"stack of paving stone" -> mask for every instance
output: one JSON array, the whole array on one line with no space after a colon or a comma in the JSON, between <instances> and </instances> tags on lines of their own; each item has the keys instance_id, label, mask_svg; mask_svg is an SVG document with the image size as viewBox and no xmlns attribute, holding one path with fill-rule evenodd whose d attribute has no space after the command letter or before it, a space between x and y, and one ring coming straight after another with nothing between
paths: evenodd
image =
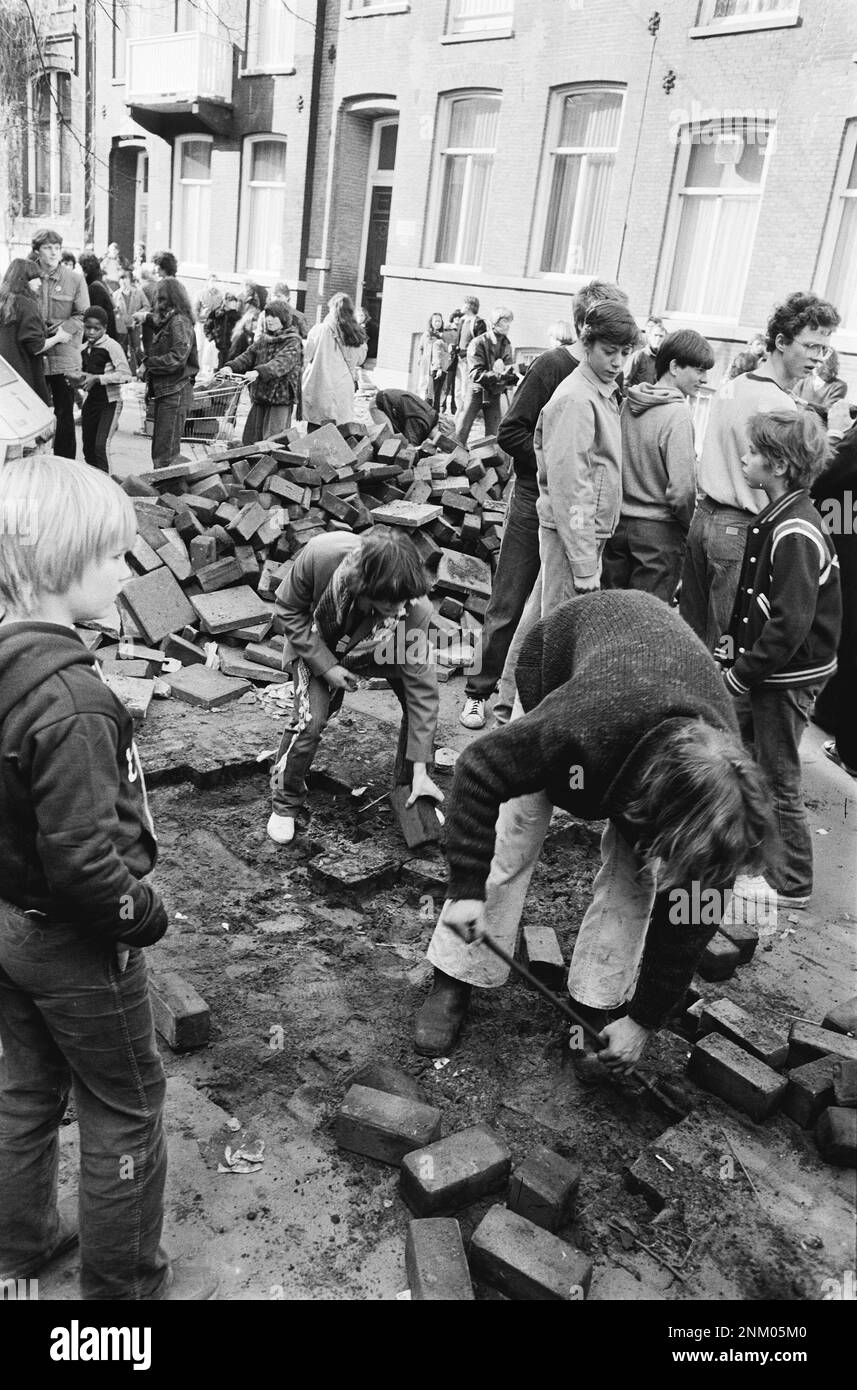
<instances>
[{"instance_id":1,"label":"stack of paving stone","mask_svg":"<svg viewBox=\"0 0 857 1390\"><path fill-rule=\"evenodd\" d=\"M695 1004L691 1010L699 1038L689 1060L689 1074L698 1083L759 1122L770 1117L778 1108L803 1129L813 1129L821 1156L834 1165L854 1167L857 1161L857 997L831 1010L820 1024L795 1018L787 1035L758 1022L745 1011L727 999Z\"/></svg>"},{"instance_id":2,"label":"stack of paving stone","mask_svg":"<svg viewBox=\"0 0 857 1390\"><path fill-rule=\"evenodd\" d=\"M274 608L274 594L303 546L315 535L332 530L360 533L378 523L408 530L432 579L433 629L440 678L469 664L489 598L511 480L509 463L491 438L466 449L436 430L420 447L409 445L381 416L371 424L328 425L305 437L297 429L271 440L210 452L206 457L127 479L123 485L133 500L139 531L129 559L135 574L119 596L124 641L98 650L106 672L136 714L142 716L165 661L183 668L165 675L175 697L209 708L242 696L251 686L282 682L283 625ZM206 644L217 642L221 670L206 668Z\"/></svg>"}]
</instances>

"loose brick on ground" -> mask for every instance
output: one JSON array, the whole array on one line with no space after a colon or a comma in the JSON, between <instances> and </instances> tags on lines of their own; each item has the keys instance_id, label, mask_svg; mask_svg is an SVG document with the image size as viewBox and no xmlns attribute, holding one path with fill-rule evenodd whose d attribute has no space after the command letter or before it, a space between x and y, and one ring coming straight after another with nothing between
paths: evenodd
<instances>
[{"instance_id":1,"label":"loose brick on ground","mask_svg":"<svg viewBox=\"0 0 857 1390\"><path fill-rule=\"evenodd\" d=\"M563 1158L558 1154L544 1147L539 1147L514 1169L510 1180L507 1207L542 1228L555 1232L570 1219L581 1173L580 1165Z\"/></svg>"},{"instance_id":2,"label":"loose brick on ground","mask_svg":"<svg viewBox=\"0 0 857 1390\"><path fill-rule=\"evenodd\" d=\"M718 930L721 935L726 937L739 951L741 965L747 963L752 957L757 947L759 938L757 927L751 923L737 921L733 922L722 921Z\"/></svg>"},{"instance_id":3,"label":"loose brick on ground","mask_svg":"<svg viewBox=\"0 0 857 1390\"><path fill-rule=\"evenodd\" d=\"M529 922L524 928L523 939L525 960L532 974L549 989L557 991L562 989L566 979L567 971L558 939L552 927Z\"/></svg>"},{"instance_id":4,"label":"loose brick on ground","mask_svg":"<svg viewBox=\"0 0 857 1390\"><path fill-rule=\"evenodd\" d=\"M175 971L150 970L150 1000L156 1029L173 1051L181 1052L205 1045L210 1037L210 1011L205 1001L194 988Z\"/></svg>"},{"instance_id":5,"label":"loose brick on ground","mask_svg":"<svg viewBox=\"0 0 857 1390\"><path fill-rule=\"evenodd\" d=\"M308 868L319 878L335 887L357 892L370 890L392 880L398 872L400 861L385 848L364 843L353 846L351 850L344 847L336 852L320 854L309 861Z\"/></svg>"},{"instance_id":6,"label":"loose brick on ground","mask_svg":"<svg viewBox=\"0 0 857 1390\"><path fill-rule=\"evenodd\" d=\"M504 1207L493 1206L475 1231L470 1244L469 1257L471 1272L475 1278L515 1300L577 1301L585 1298L592 1276L592 1262L587 1256L556 1236Z\"/></svg>"},{"instance_id":7,"label":"loose brick on ground","mask_svg":"<svg viewBox=\"0 0 857 1390\"><path fill-rule=\"evenodd\" d=\"M431 1218L409 1222L406 1243L405 1259L409 1286L414 1301L473 1301L474 1297L470 1275L458 1221L450 1218Z\"/></svg>"},{"instance_id":8,"label":"loose brick on ground","mask_svg":"<svg viewBox=\"0 0 857 1390\"><path fill-rule=\"evenodd\" d=\"M831 1009L823 1019L822 1026L833 1031L854 1036L857 1035L857 996L854 996Z\"/></svg>"},{"instance_id":9,"label":"loose brick on ground","mask_svg":"<svg viewBox=\"0 0 857 1390\"><path fill-rule=\"evenodd\" d=\"M834 1104L839 1107L850 1108L857 1106L857 1062L841 1059L835 1059L833 1069Z\"/></svg>"},{"instance_id":10,"label":"loose brick on ground","mask_svg":"<svg viewBox=\"0 0 857 1390\"><path fill-rule=\"evenodd\" d=\"M709 982L717 982L730 978L741 961L741 951L731 941L718 932L712 938L706 947L699 965L697 972L702 979Z\"/></svg>"},{"instance_id":11,"label":"loose brick on ground","mask_svg":"<svg viewBox=\"0 0 857 1390\"><path fill-rule=\"evenodd\" d=\"M792 1024L789 1036L789 1064L795 1066L819 1056L831 1054L846 1060L857 1061L857 1039L802 1020L795 1020Z\"/></svg>"},{"instance_id":12,"label":"loose brick on ground","mask_svg":"<svg viewBox=\"0 0 857 1390\"><path fill-rule=\"evenodd\" d=\"M205 631L217 635L240 628L270 615L271 608L245 584L237 587L208 594L194 595L191 600L194 609Z\"/></svg>"},{"instance_id":13,"label":"loose brick on ground","mask_svg":"<svg viewBox=\"0 0 857 1390\"><path fill-rule=\"evenodd\" d=\"M788 1085L782 1106L783 1112L803 1128L813 1127L824 1108L834 1103L834 1071L837 1060L828 1054L791 1070L788 1074Z\"/></svg>"},{"instance_id":14,"label":"loose brick on ground","mask_svg":"<svg viewBox=\"0 0 857 1390\"><path fill-rule=\"evenodd\" d=\"M700 1030L702 1035L715 1031L730 1039L775 1070L783 1066L788 1056L789 1046L787 1038L764 1024L753 1019L751 1015L728 998L706 1003L702 1013Z\"/></svg>"},{"instance_id":15,"label":"loose brick on ground","mask_svg":"<svg viewBox=\"0 0 857 1390\"><path fill-rule=\"evenodd\" d=\"M108 668L104 672L104 680L135 720L142 721L147 716L154 692L154 680L115 673Z\"/></svg>"},{"instance_id":16,"label":"loose brick on ground","mask_svg":"<svg viewBox=\"0 0 857 1390\"><path fill-rule=\"evenodd\" d=\"M252 688L248 681L231 678L221 672L197 664L185 668L167 678L173 696L185 703L208 709L213 709L238 699Z\"/></svg>"},{"instance_id":17,"label":"loose brick on ground","mask_svg":"<svg viewBox=\"0 0 857 1390\"><path fill-rule=\"evenodd\" d=\"M410 1154L402 1164L401 1189L403 1199L416 1214L422 1216L446 1214L456 1211L505 1185L511 1166L511 1153L503 1141L485 1125L478 1125L459 1132Z\"/></svg>"},{"instance_id":18,"label":"loose brick on ground","mask_svg":"<svg viewBox=\"0 0 857 1390\"><path fill-rule=\"evenodd\" d=\"M403 500L387 503L370 511L376 524L401 527L409 530L421 528L441 515L441 507L423 502Z\"/></svg>"},{"instance_id":19,"label":"loose brick on ground","mask_svg":"<svg viewBox=\"0 0 857 1390\"><path fill-rule=\"evenodd\" d=\"M416 1079L395 1063L383 1059L369 1061L359 1069L351 1079L351 1084L384 1092L422 1103L426 1103L426 1096Z\"/></svg>"},{"instance_id":20,"label":"loose brick on ground","mask_svg":"<svg viewBox=\"0 0 857 1390\"><path fill-rule=\"evenodd\" d=\"M711 1034L695 1045L691 1054L688 1073L694 1081L749 1115L758 1122L767 1118L775 1111L786 1091L788 1080L720 1034Z\"/></svg>"},{"instance_id":21,"label":"loose brick on ground","mask_svg":"<svg viewBox=\"0 0 857 1390\"><path fill-rule=\"evenodd\" d=\"M857 1167L857 1110L848 1108L831 1106L820 1117L816 1126L816 1141L820 1152L827 1162L844 1167Z\"/></svg>"},{"instance_id":22,"label":"loose brick on ground","mask_svg":"<svg viewBox=\"0 0 857 1390\"><path fill-rule=\"evenodd\" d=\"M155 645L172 632L178 631L194 620L194 612L185 594L169 569L164 567L130 580L123 587L119 596L121 606L127 607L148 642Z\"/></svg>"},{"instance_id":23,"label":"loose brick on ground","mask_svg":"<svg viewBox=\"0 0 857 1390\"><path fill-rule=\"evenodd\" d=\"M435 1108L415 1101L354 1084L345 1097L336 1118L335 1131L337 1142L341 1147L396 1166L412 1151L423 1147L438 1137L441 1126L441 1112Z\"/></svg>"}]
</instances>

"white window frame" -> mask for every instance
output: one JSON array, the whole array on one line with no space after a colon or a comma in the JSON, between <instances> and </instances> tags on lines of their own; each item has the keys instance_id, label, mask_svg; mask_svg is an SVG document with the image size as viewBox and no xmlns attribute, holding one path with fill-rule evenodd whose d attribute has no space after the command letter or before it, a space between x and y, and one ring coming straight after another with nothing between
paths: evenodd
<instances>
[{"instance_id":1,"label":"white window frame","mask_svg":"<svg viewBox=\"0 0 857 1390\"><path fill-rule=\"evenodd\" d=\"M762 175L756 192L741 193L730 189L725 195L720 188L695 187L691 190L685 189L695 135L706 126L717 122L688 123L679 128L679 154L669 203L664 251L655 299L660 303L666 305L675 262L681 219L683 195L716 197L743 198L756 202L756 216L753 224L751 249L743 282L736 298L737 307L733 313L721 316L684 309L660 310L665 322L680 321L683 326L691 326L702 332L707 328L714 332L726 326L733 328L742 322L740 315L745 295L772 154L776 146L777 128L775 120L762 121L768 131Z\"/></svg>"},{"instance_id":2,"label":"white window frame","mask_svg":"<svg viewBox=\"0 0 857 1390\"><path fill-rule=\"evenodd\" d=\"M477 271L481 269L481 249L479 262L470 263L459 260L439 261L437 256L445 177L445 157L451 155L483 154L490 152L485 148L448 147L446 143L450 134L453 105L456 101L469 99L490 98L496 100L498 121L502 110L502 92L495 89L471 88L440 94L438 129L442 132L435 159L435 174L432 211L428 223L431 229L431 236L427 248L429 263L435 267L446 267L457 270ZM469 191L472 181L472 164L467 165L462 206L467 209ZM499 138L490 151L492 158L491 177L488 188L489 202L493 180L493 163L499 147ZM459 224L456 246L461 245L464 222Z\"/></svg>"},{"instance_id":3,"label":"white window frame","mask_svg":"<svg viewBox=\"0 0 857 1390\"><path fill-rule=\"evenodd\" d=\"M603 245L599 251L599 265L588 270L572 271L567 268L583 214L586 188L584 183L584 198L577 197L566 257L566 268L563 272L541 270L553 180L554 161L557 155L580 155L613 153L615 160L621 145L626 104L626 89L621 83L582 83L553 89L549 95L548 114L531 243L530 276L549 282L561 281L582 284L597 274L604 273L603 258ZM607 93L621 96L622 100L615 146L606 147L566 147L558 145L564 102L568 96L590 92ZM605 236L609 225L609 217L605 225Z\"/></svg>"},{"instance_id":4,"label":"white window frame","mask_svg":"<svg viewBox=\"0 0 857 1390\"><path fill-rule=\"evenodd\" d=\"M187 229L182 226L181 217L182 198L180 192L183 185L188 184L209 187L209 201L213 182L211 175L211 161L209 165L210 175L209 180L185 180L181 179L182 150L187 143L205 143L209 145L213 157L214 136L196 132L179 136L175 139L174 152L173 185L171 231L171 244L183 248L187 239ZM196 259L179 256L182 269L209 269L211 209L209 205L209 216L201 219L205 224L206 240L204 248L205 254Z\"/></svg>"},{"instance_id":5,"label":"white window frame","mask_svg":"<svg viewBox=\"0 0 857 1390\"><path fill-rule=\"evenodd\" d=\"M488 39L513 37L514 31L514 0L447 0L447 11L445 31L441 41L446 43L455 42L480 41ZM465 12L468 4L476 6L476 13L469 15Z\"/></svg>"},{"instance_id":6,"label":"white window frame","mask_svg":"<svg viewBox=\"0 0 857 1390\"><path fill-rule=\"evenodd\" d=\"M406 14L410 12L411 5L404 0L373 0L368 4L361 4L359 0L349 0L348 7L342 17L347 20L384 15Z\"/></svg>"},{"instance_id":7,"label":"white window frame","mask_svg":"<svg viewBox=\"0 0 857 1390\"><path fill-rule=\"evenodd\" d=\"M776 9L762 9L765 0L745 0L752 8L745 13L731 16L715 17L718 0L703 0L699 23L689 30L689 38L703 38L726 34L733 34L797 26L800 21L800 0L781 0Z\"/></svg>"},{"instance_id":8,"label":"white window frame","mask_svg":"<svg viewBox=\"0 0 857 1390\"><path fill-rule=\"evenodd\" d=\"M297 17L293 7L297 0L292 0L288 8L279 0L248 0L246 18L246 48L242 58L240 76L269 73L292 74L296 72L296 41ZM283 28L283 47L287 51L279 55L272 54L269 61L262 61L260 56L254 52L252 39L254 14L258 15L261 5L271 9Z\"/></svg>"},{"instance_id":9,"label":"white window frame","mask_svg":"<svg viewBox=\"0 0 857 1390\"><path fill-rule=\"evenodd\" d=\"M377 186L394 188L395 169L378 169L382 129L393 126L399 129L400 119L398 112L393 115L379 117L373 122L373 126L361 237L357 279L355 283L353 298L355 305L361 304L366 258L368 247L370 221L373 191Z\"/></svg>"},{"instance_id":10,"label":"white window frame","mask_svg":"<svg viewBox=\"0 0 857 1390\"><path fill-rule=\"evenodd\" d=\"M71 131L71 106L72 96L70 71L60 68L46 68L31 79L27 84L27 199L28 215L35 218L55 217L69 217L72 212L74 188L72 176L68 195L68 207L64 210L60 208L61 188L61 148L58 80L61 76L69 81L69 131ZM48 150L48 197L49 207L47 211L31 212L36 189L35 90L38 82L46 78L49 84L48 101L49 123Z\"/></svg>"},{"instance_id":11,"label":"white window frame","mask_svg":"<svg viewBox=\"0 0 857 1390\"><path fill-rule=\"evenodd\" d=\"M288 178L288 137L275 133L259 133L245 139L243 146L240 197L238 256L238 273L253 274L262 282L269 279L273 281L284 277L285 245L277 267L254 266L249 264L251 196L252 186L282 188L284 212L287 200ZM252 152L253 146L260 143L280 143L285 149L286 173L282 184L259 180L251 186Z\"/></svg>"},{"instance_id":12,"label":"white window frame","mask_svg":"<svg viewBox=\"0 0 857 1390\"><path fill-rule=\"evenodd\" d=\"M847 181L857 150L857 118L847 121L834 183L833 192L823 235L815 282L815 290L822 298L830 298L827 287L832 269L834 255L842 221L846 200L857 199L857 187L848 190ZM855 301L853 318L850 323L846 320L844 305L835 304L843 316L842 326L836 330L837 344L844 351L857 351L857 301Z\"/></svg>"}]
</instances>

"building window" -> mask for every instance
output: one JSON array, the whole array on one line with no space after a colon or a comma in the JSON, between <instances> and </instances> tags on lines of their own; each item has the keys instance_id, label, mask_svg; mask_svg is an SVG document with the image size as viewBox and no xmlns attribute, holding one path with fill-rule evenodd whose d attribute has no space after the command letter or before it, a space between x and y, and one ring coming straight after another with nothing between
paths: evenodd
<instances>
[{"instance_id":1,"label":"building window","mask_svg":"<svg viewBox=\"0 0 857 1390\"><path fill-rule=\"evenodd\" d=\"M622 90L589 88L553 94L549 115L546 167L543 174L546 204L542 213L545 222L535 243L541 247L538 269L542 274L591 274L599 271L624 99Z\"/></svg>"},{"instance_id":2,"label":"building window","mask_svg":"<svg viewBox=\"0 0 857 1390\"><path fill-rule=\"evenodd\" d=\"M175 180L172 239L177 257L181 262L208 267L209 235L211 219L211 175L212 137L194 135L179 137L175 145Z\"/></svg>"},{"instance_id":3,"label":"building window","mask_svg":"<svg viewBox=\"0 0 857 1390\"><path fill-rule=\"evenodd\" d=\"M405 0L350 0L345 18L352 18L363 13L374 14L406 13L410 11L410 4Z\"/></svg>"},{"instance_id":4,"label":"building window","mask_svg":"<svg viewBox=\"0 0 857 1390\"><path fill-rule=\"evenodd\" d=\"M514 13L514 4L512 0L482 0L449 0L447 34L489 34L495 31L507 32L512 28Z\"/></svg>"},{"instance_id":5,"label":"building window","mask_svg":"<svg viewBox=\"0 0 857 1390\"><path fill-rule=\"evenodd\" d=\"M248 9L247 47L245 71L282 71L295 69L295 13L284 5L281 0L249 0Z\"/></svg>"},{"instance_id":6,"label":"building window","mask_svg":"<svg viewBox=\"0 0 857 1390\"><path fill-rule=\"evenodd\" d=\"M767 161L774 142L774 129L771 123L748 118L729 122L713 122L681 128L678 139L689 148L685 177L672 214L677 220L666 302L666 311L735 320L739 314L752 253Z\"/></svg>"},{"instance_id":7,"label":"building window","mask_svg":"<svg viewBox=\"0 0 857 1390\"><path fill-rule=\"evenodd\" d=\"M63 71L45 71L31 83L28 94L26 215L34 217L71 214L71 74Z\"/></svg>"},{"instance_id":8,"label":"building window","mask_svg":"<svg viewBox=\"0 0 857 1390\"><path fill-rule=\"evenodd\" d=\"M857 332L857 122L851 122L848 127L844 155L840 167L839 185L834 198L830 227L831 234L835 237L825 287L825 295L841 312L843 329Z\"/></svg>"},{"instance_id":9,"label":"building window","mask_svg":"<svg viewBox=\"0 0 857 1390\"><path fill-rule=\"evenodd\" d=\"M112 79L117 82L124 82L125 76L126 35L124 31L123 16L123 8L119 0L112 0L111 19L111 45Z\"/></svg>"},{"instance_id":10,"label":"building window","mask_svg":"<svg viewBox=\"0 0 857 1390\"><path fill-rule=\"evenodd\" d=\"M798 23L800 0L704 0L698 26L690 31L691 37L700 37L711 34L794 26Z\"/></svg>"},{"instance_id":11,"label":"building window","mask_svg":"<svg viewBox=\"0 0 857 1390\"><path fill-rule=\"evenodd\" d=\"M500 103L499 96L481 94L458 97L448 100L443 111L446 133L440 156L440 185L439 214L435 252L435 262L477 267L481 259L485 221L494 159Z\"/></svg>"},{"instance_id":12,"label":"building window","mask_svg":"<svg viewBox=\"0 0 857 1390\"><path fill-rule=\"evenodd\" d=\"M220 8L219 0L206 0L205 4L197 0L176 0L175 9L175 33L196 32L217 34L221 32L222 23L219 12Z\"/></svg>"},{"instance_id":13,"label":"building window","mask_svg":"<svg viewBox=\"0 0 857 1390\"><path fill-rule=\"evenodd\" d=\"M266 136L250 138L245 144L244 181L242 192L242 227L240 260L244 269L264 273L281 274L285 262L284 225L286 205L286 143L284 139Z\"/></svg>"}]
</instances>

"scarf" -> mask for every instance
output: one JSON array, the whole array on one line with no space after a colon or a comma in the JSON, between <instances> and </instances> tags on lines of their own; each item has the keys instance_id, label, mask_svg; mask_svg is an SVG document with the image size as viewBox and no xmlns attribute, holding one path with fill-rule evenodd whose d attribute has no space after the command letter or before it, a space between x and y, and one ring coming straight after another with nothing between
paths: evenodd
<instances>
[{"instance_id":1,"label":"scarf","mask_svg":"<svg viewBox=\"0 0 857 1390\"><path fill-rule=\"evenodd\" d=\"M340 664L352 672L371 670L375 650L391 636L411 604L405 603L398 612L384 619L377 618L368 634L356 643L348 629L359 627L363 619L350 585L350 564L348 557L340 563L321 596L313 614L313 627ZM296 739L308 726L312 718L309 698L310 670L302 657L294 663L294 717L292 737L285 751L274 767L272 777L282 778L288 758ZM333 715L339 710L344 698L344 690L336 689L331 691L329 714Z\"/></svg>"}]
</instances>

